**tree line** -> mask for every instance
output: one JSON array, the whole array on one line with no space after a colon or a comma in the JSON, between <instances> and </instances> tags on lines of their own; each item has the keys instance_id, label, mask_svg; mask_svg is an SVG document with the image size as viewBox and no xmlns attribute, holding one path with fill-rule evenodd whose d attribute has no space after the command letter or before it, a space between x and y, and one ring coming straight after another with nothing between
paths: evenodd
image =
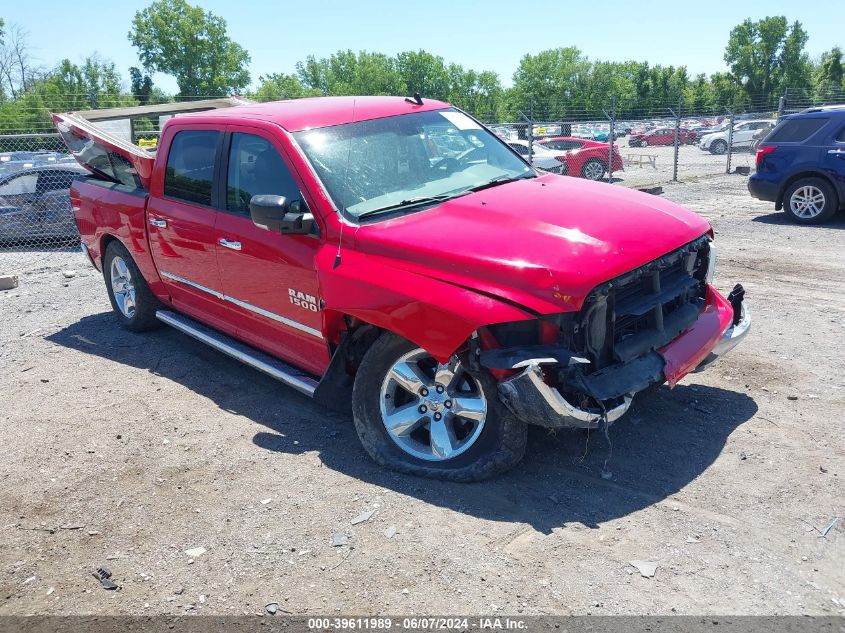
<instances>
[{"instance_id":1,"label":"tree line","mask_svg":"<svg viewBox=\"0 0 845 633\"><path fill-rule=\"evenodd\" d=\"M65 59L49 69L35 66L25 30L0 22L0 131L48 128L50 111L109 107L238 94L264 101L311 96L343 95L414 94L448 101L489 122L514 121L525 115L537 120L602 118L612 106L619 119L665 115L667 107L681 106L684 112L723 114L725 106L735 106L738 111L773 109L787 89L793 98L820 101L841 99L844 92L842 50L837 46L813 61L805 51L808 35L800 23L780 16L744 21L729 32L724 56L729 72L690 76L685 66L652 65L644 61L613 62L590 59L575 47L563 47L523 56L508 88L494 71L469 69L424 50L407 51L392 55L366 51L339 51L327 57L308 56L296 64L294 73L274 73L260 78L252 91L248 51L228 36L224 19L183 0L157 0L134 15L127 38L137 50L141 66L128 69L129 88L113 62L94 53L78 64ZM157 71L174 76L180 92L169 96L153 85L151 75Z\"/></svg>"}]
</instances>

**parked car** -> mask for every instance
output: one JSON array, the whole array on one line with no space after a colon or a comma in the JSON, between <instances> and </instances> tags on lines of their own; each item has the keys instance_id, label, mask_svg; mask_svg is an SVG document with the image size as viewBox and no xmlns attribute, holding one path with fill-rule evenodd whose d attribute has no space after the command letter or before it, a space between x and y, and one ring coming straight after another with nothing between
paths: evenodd
<instances>
[{"instance_id":1,"label":"parked car","mask_svg":"<svg viewBox=\"0 0 845 633\"><path fill-rule=\"evenodd\" d=\"M743 340L751 323L740 286L726 300L712 285L715 262L714 232L706 220L667 200L633 190L536 172L502 141L469 116L443 102L392 97L334 97L249 105L174 117L165 123L155 157L76 115L53 115L72 152L96 175L74 182L71 192L85 250L103 278L118 323L135 332L164 322L326 404L351 401L352 418L363 447L377 463L408 473L463 481L483 479L517 464L525 450L528 424L559 428L604 429L627 412L635 393L664 380L672 386L689 372L704 367ZM472 153L433 161L428 136L436 131L479 143Z\"/></svg>"},{"instance_id":2,"label":"parked car","mask_svg":"<svg viewBox=\"0 0 845 633\"><path fill-rule=\"evenodd\" d=\"M553 137L536 142L541 146L555 152L560 152L554 157L564 165L563 174L585 178L591 180L601 180L606 174L610 151L610 144L586 140L573 137ZM618 151L618 147L614 146L612 167L614 172L623 171L624 167L622 159Z\"/></svg>"},{"instance_id":3,"label":"parked car","mask_svg":"<svg viewBox=\"0 0 845 633\"><path fill-rule=\"evenodd\" d=\"M70 238L78 235L70 203L69 192L72 180L89 172L75 163L69 164L36 166L8 174L0 177L0 242L7 243L24 240Z\"/></svg>"},{"instance_id":4,"label":"parked car","mask_svg":"<svg viewBox=\"0 0 845 633\"><path fill-rule=\"evenodd\" d=\"M771 130L776 122L772 120L749 120L734 123L732 140L730 137L729 123L725 124L724 128L719 131L704 135L699 144L699 149L721 156L727 152L729 141L733 150L750 150L754 136L762 130Z\"/></svg>"},{"instance_id":5,"label":"parked car","mask_svg":"<svg viewBox=\"0 0 845 633\"><path fill-rule=\"evenodd\" d=\"M830 219L836 211L845 207L845 106L810 108L798 114L786 115L760 143L756 155L756 172L749 177L748 188L753 197L775 203L775 208L784 210L790 219L799 224L817 224Z\"/></svg>"},{"instance_id":6,"label":"parked car","mask_svg":"<svg viewBox=\"0 0 845 633\"><path fill-rule=\"evenodd\" d=\"M637 134L632 133L629 138L628 142L629 146L634 147L661 146L674 145L675 132L675 128L662 127L650 131ZM696 132L682 128L678 128L679 144L693 144L698 140L698 136Z\"/></svg>"},{"instance_id":7,"label":"parked car","mask_svg":"<svg viewBox=\"0 0 845 633\"><path fill-rule=\"evenodd\" d=\"M603 143L607 143L610 135L609 129L605 130L596 130L593 134L591 140ZM614 141L625 135L619 130L614 129L614 135L613 133Z\"/></svg>"},{"instance_id":8,"label":"parked car","mask_svg":"<svg viewBox=\"0 0 845 633\"><path fill-rule=\"evenodd\" d=\"M564 173L564 167L561 161L557 159L558 153L553 152L546 148L538 142L533 143L531 165L540 169L554 173L560 174ZM529 142L520 140L507 141L507 145L526 160L528 160L529 152Z\"/></svg>"}]
</instances>

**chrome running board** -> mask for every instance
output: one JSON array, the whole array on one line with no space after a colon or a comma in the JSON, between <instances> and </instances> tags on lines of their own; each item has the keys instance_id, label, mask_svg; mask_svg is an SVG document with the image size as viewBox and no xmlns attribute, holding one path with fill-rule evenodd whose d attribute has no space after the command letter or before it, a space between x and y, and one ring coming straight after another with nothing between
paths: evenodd
<instances>
[{"instance_id":1,"label":"chrome running board","mask_svg":"<svg viewBox=\"0 0 845 633\"><path fill-rule=\"evenodd\" d=\"M214 329L183 315L171 311L159 310L155 315L160 321L237 360L266 374L308 396L313 396L319 381L313 377L271 356Z\"/></svg>"}]
</instances>

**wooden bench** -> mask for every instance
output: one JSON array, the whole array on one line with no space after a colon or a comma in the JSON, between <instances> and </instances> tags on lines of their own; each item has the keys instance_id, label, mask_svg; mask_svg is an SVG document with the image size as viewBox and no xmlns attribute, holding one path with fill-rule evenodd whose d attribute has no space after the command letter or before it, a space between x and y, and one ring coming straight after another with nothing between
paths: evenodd
<instances>
[{"instance_id":1,"label":"wooden bench","mask_svg":"<svg viewBox=\"0 0 845 633\"><path fill-rule=\"evenodd\" d=\"M627 153L625 156L625 165L628 166L638 165L641 169L645 164L649 165L656 170L656 163L657 155L653 154L633 153Z\"/></svg>"}]
</instances>

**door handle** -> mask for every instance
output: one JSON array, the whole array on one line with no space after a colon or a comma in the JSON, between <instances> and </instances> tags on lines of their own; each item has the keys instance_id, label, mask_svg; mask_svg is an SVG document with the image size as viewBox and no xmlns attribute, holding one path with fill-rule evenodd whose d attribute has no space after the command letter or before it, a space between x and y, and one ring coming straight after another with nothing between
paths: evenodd
<instances>
[{"instance_id":1,"label":"door handle","mask_svg":"<svg viewBox=\"0 0 845 633\"><path fill-rule=\"evenodd\" d=\"M828 154L845 154L845 150L839 149L831 149L833 150L828 150Z\"/></svg>"},{"instance_id":2,"label":"door handle","mask_svg":"<svg viewBox=\"0 0 845 633\"><path fill-rule=\"evenodd\" d=\"M151 217L149 220L150 225L160 228L165 228L167 225L167 221L165 220Z\"/></svg>"},{"instance_id":3,"label":"door handle","mask_svg":"<svg viewBox=\"0 0 845 633\"><path fill-rule=\"evenodd\" d=\"M222 246L233 250L240 251L241 249L241 242L237 241L231 241L224 238L220 238L217 243Z\"/></svg>"}]
</instances>

